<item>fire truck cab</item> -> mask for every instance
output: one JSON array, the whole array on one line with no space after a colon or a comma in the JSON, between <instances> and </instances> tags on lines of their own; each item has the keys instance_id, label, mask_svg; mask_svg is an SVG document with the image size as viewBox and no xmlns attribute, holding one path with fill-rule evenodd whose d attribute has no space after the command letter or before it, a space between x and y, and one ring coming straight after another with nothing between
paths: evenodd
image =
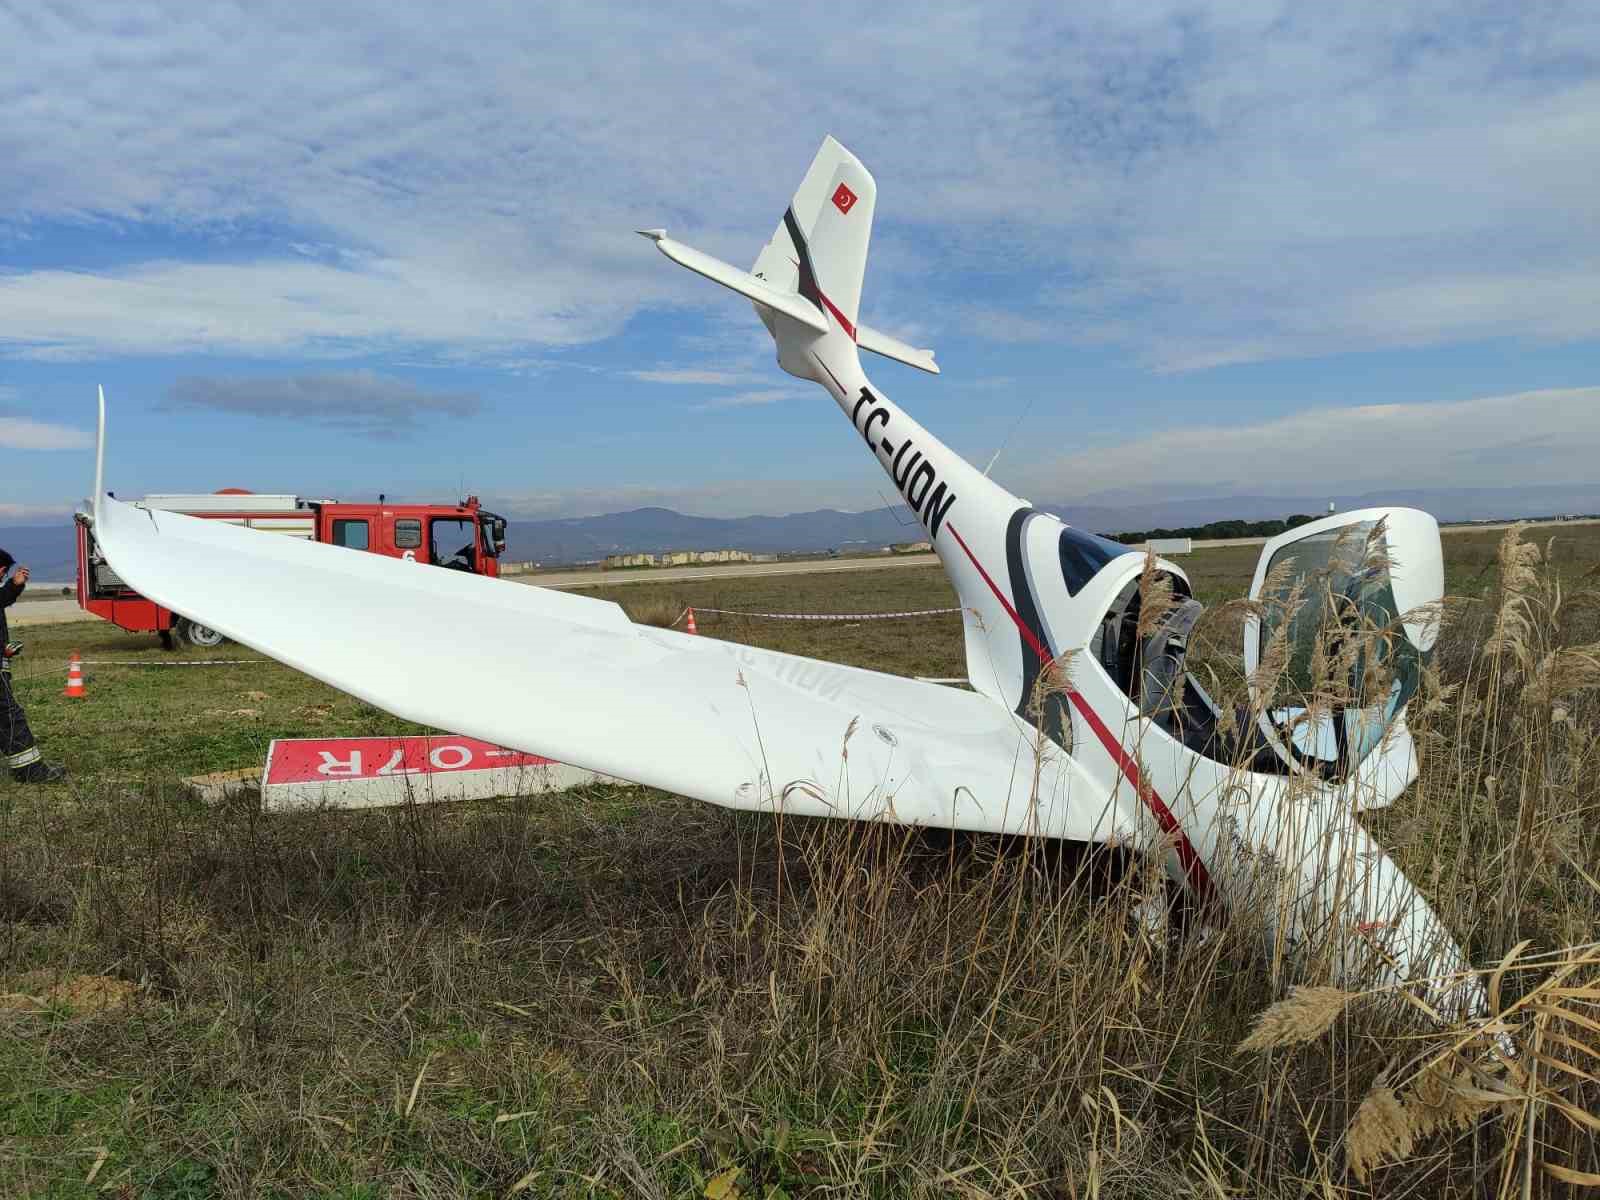
<instances>
[{"instance_id":1,"label":"fire truck cab","mask_svg":"<svg viewBox=\"0 0 1600 1200\"><path fill-rule=\"evenodd\" d=\"M135 504L151 509L172 511L284 535L491 577L499 577L499 558L505 549L506 519L482 509L475 495L456 505L375 503L345 503L332 500L308 501L288 494L260 494L238 489L225 489L213 494L151 495ZM92 517L81 513L76 516L78 606L131 632L155 632L169 647L175 637L196 646L215 646L224 639L214 630L178 615L129 589L111 570L95 545Z\"/></svg>"}]
</instances>

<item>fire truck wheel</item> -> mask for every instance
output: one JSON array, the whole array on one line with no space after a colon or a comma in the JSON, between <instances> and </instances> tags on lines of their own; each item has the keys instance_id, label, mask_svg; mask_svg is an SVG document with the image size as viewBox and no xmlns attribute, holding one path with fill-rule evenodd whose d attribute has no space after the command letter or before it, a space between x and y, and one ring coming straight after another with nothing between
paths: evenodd
<instances>
[{"instance_id":1,"label":"fire truck wheel","mask_svg":"<svg viewBox=\"0 0 1600 1200\"><path fill-rule=\"evenodd\" d=\"M221 645L225 640L223 635L211 628L183 618L176 626L177 631L182 640L193 646L204 648L211 648Z\"/></svg>"}]
</instances>

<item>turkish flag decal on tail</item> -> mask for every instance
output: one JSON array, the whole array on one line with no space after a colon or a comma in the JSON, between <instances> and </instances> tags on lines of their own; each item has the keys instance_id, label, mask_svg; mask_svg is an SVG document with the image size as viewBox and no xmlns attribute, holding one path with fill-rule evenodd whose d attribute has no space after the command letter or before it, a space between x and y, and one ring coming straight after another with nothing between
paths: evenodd
<instances>
[{"instance_id":1,"label":"turkish flag decal on tail","mask_svg":"<svg viewBox=\"0 0 1600 1200\"><path fill-rule=\"evenodd\" d=\"M842 214L847 214L858 198L844 183L840 183L832 197L832 201Z\"/></svg>"}]
</instances>

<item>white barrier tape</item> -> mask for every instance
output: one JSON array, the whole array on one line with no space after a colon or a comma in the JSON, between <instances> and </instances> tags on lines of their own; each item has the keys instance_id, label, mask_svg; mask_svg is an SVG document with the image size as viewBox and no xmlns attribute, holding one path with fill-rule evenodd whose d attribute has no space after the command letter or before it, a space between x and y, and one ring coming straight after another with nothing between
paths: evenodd
<instances>
[{"instance_id":1,"label":"white barrier tape","mask_svg":"<svg viewBox=\"0 0 1600 1200\"><path fill-rule=\"evenodd\" d=\"M270 659L263 658L246 660L200 660L169 662L134 660L81 660L82 666L127 666L150 667L198 667L228 665L240 665L264 663L274 661Z\"/></svg>"},{"instance_id":2,"label":"white barrier tape","mask_svg":"<svg viewBox=\"0 0 1600 1200\"><path fill-rule=\"evenodd\" d=\"M739 610L723 610L714 608L694 606L695 613L708 613L764 619L814 621L855 621L879 619L891 619L960 613L963 609L956 607L883 613L848 613L826 614L776 613L748 612Z\"/></svg>"}]
</instances>

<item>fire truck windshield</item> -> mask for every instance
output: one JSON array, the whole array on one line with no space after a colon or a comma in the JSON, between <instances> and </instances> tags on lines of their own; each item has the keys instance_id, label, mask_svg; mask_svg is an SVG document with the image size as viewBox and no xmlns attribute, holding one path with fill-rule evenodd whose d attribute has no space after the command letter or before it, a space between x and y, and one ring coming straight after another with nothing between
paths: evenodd
<instances>
[{"instance_id":1,"label":"fire truck windshield","mask_svg":"<svg viewBox=\"0 0 1600 1200\"><path fill-rule=\"evenodd\" d=\"M506 521L503 517L490 513L481 513L479 518L482 526L484 552L491 557L497 557L504 552L506 543Z\"/></svg>"}]
</instances>

